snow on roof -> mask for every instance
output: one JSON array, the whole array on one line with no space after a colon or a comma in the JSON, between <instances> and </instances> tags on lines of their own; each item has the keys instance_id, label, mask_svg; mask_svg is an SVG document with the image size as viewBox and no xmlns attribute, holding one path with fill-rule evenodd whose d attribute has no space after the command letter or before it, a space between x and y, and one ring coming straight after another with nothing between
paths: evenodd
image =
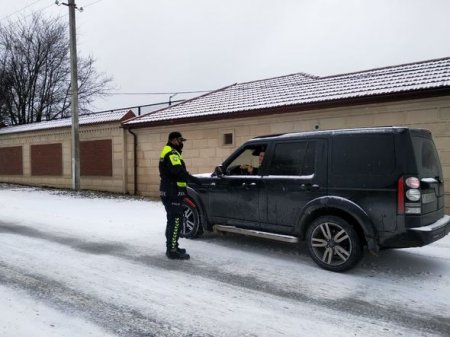
<instances>
[{"instance_id":1,"label":"snow on roof","mask_svg":"<svg viewBox=\"0 0 450 337\"><path fill-rule=\"evenodd\" d=\"M301 73L245 83L238 83L161 110L140 116L129 120L123 125L130 126L147 123L214 115L223 115L232 113L296 105L307 104L372 96L446 87L450 87L450 57L439 59L388 67L346 74L321 77Z\"/></svg>"},{"instance_id":2,"label":"snow on roof","mask_svg":"<svg viewBox=\"0 0 450 337\"><path fill-rule=\"evenodd\" d=\"M119 111L104 112L100 113L84 114L79 116L79 125L89 125L106 123L111 122L121 122L136 116L131 110L121 110ZM63 119L27 124L6 127L4 128L0 128L0 135L4 134L8 134L43 130L60 128L71 127L72 123L72 118L63 118Z\"/></svg>"}]
</instances>

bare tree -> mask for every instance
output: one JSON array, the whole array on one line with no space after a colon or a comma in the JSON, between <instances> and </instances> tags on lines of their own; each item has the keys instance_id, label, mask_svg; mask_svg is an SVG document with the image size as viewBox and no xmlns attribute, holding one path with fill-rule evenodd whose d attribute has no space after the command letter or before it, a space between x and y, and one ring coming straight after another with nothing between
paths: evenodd
<instances>
[{"instance_id":1,"label":"bare tree","mask_svg":"<svg viewBox=\"0 0 450 337\"><path fill-rule=\"evenodd\" d=\"M46 18L39 14L34 14L29 20L24 19L0 25L0 121L10 125L33 123L45 120L50 120L70 115L70 69L68 27L60 18ZM110 88L111 79L95 71L93 57L83 58L78 57L79 108L81 113L85 113L95 97L106 95Z\"/></svg>"}]
</instances>

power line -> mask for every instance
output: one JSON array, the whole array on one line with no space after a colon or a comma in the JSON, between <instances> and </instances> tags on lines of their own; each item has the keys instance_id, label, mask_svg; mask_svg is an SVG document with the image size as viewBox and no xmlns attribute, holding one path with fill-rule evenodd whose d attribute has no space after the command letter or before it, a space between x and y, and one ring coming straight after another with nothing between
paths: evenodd
<instances>
[{"instance_id":1,"label":"power line","mask_svg":"<svg viewBox=\"0 0 450 337\"><path fill-rule=\"evenodd\" d=\"M258 89L283 88L288 88L308 84L308 82L297 82L293 83L276 84L266 85L256 85L245 87L241 86L237 87L231 86L226 87L226 91L246 91ZM109 95L162 95L183 94L206 93L216 91L222 89L212 89L210 90L183 91L161 92L113 92L107 94ZM235 83L238 84L246 84L244 83Z\"/></svg>"},{"instance_id":2,"label":"power line","mask_svg":"<svg viewBox=\"0 0 450 337\"><path fill-rule=\"evenodd\" d=\"M37 3L43 0L37 0L28 5L5 16L1 18L0 18L1 20L6 19L16 14L21 12Z\"/></svg>"},{"instance_id":3,"label":"power line","mask_svg":"<svg viewBox=\"0 0 450 337\"><path fill-rule=\"evenodd\" d=\"M54 6L54 4L50 4L52 5L49 5L40 9L39 9L32 13L24 17L26 18L34 14L34 13L41 12L42 12L48 9L49 8Z\"/></svg>"},{"instance_id":4,"label":"power line","mask_svg":"<svg viewBox=\"0 0 450 337\"><path fill-rule=\"evenodd\" d=\"M44 0L36 0L28 5L9 14L0 18L0 20L3 20L25 11L28 8ZM55 3L52 3L52 4L33 11L33 13L27 15L23 18L26 18L32 15L36 12L42 12L55 5ZM94 5L104 0L99 0L92 2L82 7L86 8ZM68 14L64 15L68 17Z\"/></svg>"},{"instance_id":5,"label":"power line","mask_svg":"<svg viewBox=\"0 0 450 337\"><path fill-rule=\"evenodd\" d=\"M50 5L49 5L45 7L38 9L27 15L22 18L25 19L33 15L33 14L42 12L55 5L56 4L52 4ZM9 15L12 16L12 15L13 14ZM40 1L42 0L37 0Z\"/></svg>"},{"instance_id":6,"label":"power line","mask_svg":"<svg viewBox=\"0 0 450 337\"><path fill-rule=\"evenodd\" d=\"M200 91L186 91L166 92L116 92L108 93L108 95L163 95L182 94L202 93L210 92L212 90L202 90Z\"/></svg>"},{"instance_id":7,"label":"power line","mask_svg":"<svg viewBox=\"0 0 450 337\"><path fill-rule=\"evenodd\" d=\"M96 1L95 1L84 6L82 7L85 8L86 8L96 4L104 0L98 0Z\"/></svg>"}]
</instances>

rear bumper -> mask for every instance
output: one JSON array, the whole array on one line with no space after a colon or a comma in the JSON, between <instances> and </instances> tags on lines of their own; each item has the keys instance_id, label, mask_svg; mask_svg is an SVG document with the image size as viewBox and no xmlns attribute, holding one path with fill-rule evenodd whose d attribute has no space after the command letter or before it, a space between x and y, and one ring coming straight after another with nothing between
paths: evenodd
<instances>
[{"instance_id":1,"label":"rear bumper","mask_svg":"<svg viewBox=\"0 0 450 337\"><path fill-rule=\"evenodd\" d=\"M429 244L438 240L446 236L450 231L450 216L445 214L442 218L431 224L426 226L417 227L411 228L406 229L406 231L390 238L381 244L382 248L399 248L420 247Z\"/></svg>"},{"instance_id":2,"label":"rear bumper","mask_svg":"<svg viewBox=\"0 0 450 337\"><path fill-rule=\"evenodd\" d=\"M442 238L448 234L450 230L450 216L444 215L441 219L429 225L415 228L411 228L407 231L411 236L416 237L419 244L418 246L423 246L438 240Z\"/></svg>"}]
</instances>

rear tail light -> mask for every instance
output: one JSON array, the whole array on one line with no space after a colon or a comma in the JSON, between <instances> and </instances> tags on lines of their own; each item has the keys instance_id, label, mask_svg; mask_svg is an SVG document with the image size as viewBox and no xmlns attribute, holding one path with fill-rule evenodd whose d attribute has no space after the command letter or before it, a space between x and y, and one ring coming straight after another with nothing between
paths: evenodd
<instances>
[{"instance_id":1,"label":"rear tail light","mask_svg":"<svg viewBox=\"0 0 450 337\"><path fill-rule=\"evenodd\" d=\"M405 212L404 197L405 199L404 190L404 181L403 177L400 177L398 180L397 193L397 202L398 208L397 210L398 214L404 214Z\"/></svg>"},{"instance_id":2,"label":"rear tail light","mask_svg":"<svg viewBox=\"0 0 450 337\"><path fill-rule=\"evenodd\" d=\"M421 206L420 199L421 201L420 180L416 177L409 177L407 178L401 177L398 179L397 190L397 210L398 214L421 214Z\"/></svg>"},{"instance_id":3,"label":"rear tail light","mask_svg":"<svg viewBox=\"0 0 450 337\"><path fill-rule=\"evenodd\" d=\"M417 189L420 187L420 180L418 178L414 177L408 177L405 181L406 186L410 188Z\"/></svg>"},{"instance_id":4,"label":"rear tail light","mask_svg":"<svg viewBox=\"0 0 450 337\"><path fill-rule=\"evenodd\" d=\"M406 198L410 201L419 201L421 197L421 193L420 190L416 189L408 189L406 193Z\"/></svg>"}]
</instances>

